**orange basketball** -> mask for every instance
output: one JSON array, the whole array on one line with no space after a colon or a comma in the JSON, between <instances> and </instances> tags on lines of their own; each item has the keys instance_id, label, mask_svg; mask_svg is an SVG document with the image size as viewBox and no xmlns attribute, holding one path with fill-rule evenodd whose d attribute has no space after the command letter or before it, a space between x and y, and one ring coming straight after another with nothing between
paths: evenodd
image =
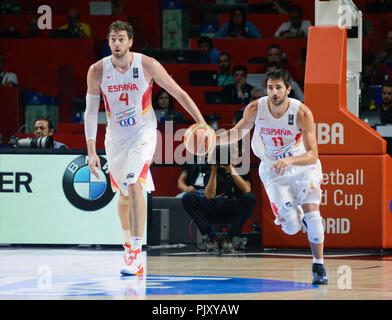
<instances>
[{"instance_id":1,"label":"orange basketball","mask_svg":"<svg viewBox=\"0 0 392 320\"><path fill-rule=\"evenodd\" d=\"M212 150L215 146L216 142L216 138L215 131L211 127L206 124L200 123L195 123L189 127L186 131L184 135L184 144L186 149L191 153L195 155L204 155Z\"/></svg>"}]
</instances>

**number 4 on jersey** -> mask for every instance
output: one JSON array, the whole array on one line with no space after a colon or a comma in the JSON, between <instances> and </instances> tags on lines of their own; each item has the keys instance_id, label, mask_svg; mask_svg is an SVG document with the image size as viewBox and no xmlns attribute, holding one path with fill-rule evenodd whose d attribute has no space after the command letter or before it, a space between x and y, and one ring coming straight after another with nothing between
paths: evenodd
<instances>
[{"instance_id":1,"label":"number 4 on jersey","mask_svg":"<svg viewBox=\"0 0 392 320\"><path fill-rule=\"evenodd\" d=\"M122 93L119 99L120 101L124 101L126 104L127 107L129 104L129 100L128 93Z\"/></svg>"}]
</instances>

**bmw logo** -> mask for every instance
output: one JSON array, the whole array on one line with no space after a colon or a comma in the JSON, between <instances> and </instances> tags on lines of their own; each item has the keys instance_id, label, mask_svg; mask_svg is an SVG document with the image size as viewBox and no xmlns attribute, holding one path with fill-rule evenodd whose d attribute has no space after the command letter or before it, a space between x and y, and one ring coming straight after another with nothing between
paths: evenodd
<instances>
[{"instance_id":1,"label":"bmw logo","mask_svg":"<svg viewBox=\"0 0 392 320\"><path fill-rule=\"evenodd\" d=\"M88 165L88 156L80 156L73 160L66 168L63 178L63 189L66 197L70 202L72 204L79 209L87 211L94 211L103 208L112 200L115 194L110 187L110 178L108 170L107 160L100 156L101 170L97 169L99 176L97 179L92 173L91 175Z\"/></svg>"}]
</instances>

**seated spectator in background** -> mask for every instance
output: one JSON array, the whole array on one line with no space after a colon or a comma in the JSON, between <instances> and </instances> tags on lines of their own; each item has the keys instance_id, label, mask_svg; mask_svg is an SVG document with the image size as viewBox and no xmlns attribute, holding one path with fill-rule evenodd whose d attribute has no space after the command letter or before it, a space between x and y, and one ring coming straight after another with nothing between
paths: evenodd
<instances>
[{"instance_id":1,"label":"seated spectator in background","mask_svg":"<svg viewBox=\"0 0 392 320\"><path fill-rule=\"evenodd\" d=\"M16 1L8 0L1 0L0 3L0 14L2 15L11 14L22 14L22 11L19 5Z\"/></svg>"},{"instance_id":2,"label":"seated spectator in background","mask_svg":"<svg viewBox=\"0 0 392 320\"><path fill-rule=\"evenodd\" d=\"M175 123L186 123L183 116L181 112L175 110L173 98L166 90L162 89L153 96L152 103L153 108L158 122L172 121Z\"/></svg>"},{"instance_id":3,"label":"seated spectator in background","mask_svg":"<svg viewBox=\"0 0 392 320\"><path fill-rule=\"evenodd\" d=\"M65 32L64 33L64 37L79 38L87 38L91 37L91 31L90 26L86 23L80 21L80 15L76 8L71 8L67 13L67 19L68 23L58 28L57 30Z\"/></svg>"},{"instance_id":4,"label":"seated spectator in background","mask_svg":"<svg viewBox=\"0 0 392 320\"><path fill-rule=\"evenodd\" d=\"M233 237L240 236L243 227L247 219L251 217L256 203L256 197L251 191L251 178L250 173L240 175L236 169L240 164L241 154L238 150L242 147L235 144L235 150L233 156L230 151L229 161L213 161L214 164L208 165L208 173L197 176L200 180L203 176L204 184L204 193L191 191L184 194L182 198L182 203L185 210L192 218L198 227L202 235L207 235L209 239L207 246L207 251L212 252L216 252L221 250L226 253L230 253L234 251L233 242ZM222 244L217 236L215 227L216 221L222 219L231 220L230 226L227 234L224 238Z\"/></svg>"},{"instance_id":5,"label":"seated spectator in background","mask_svg":"<svg viewBox=\"0 0 392 320\"><path fill-rule=\"evenodd\" d=\"M299 77L296 72L294 68L293 69L289 63L288 64L286 58L283 53L282 48L277 44L271 44L267 49L267 63L275 62L279 64L281 69L283 69L287 70L296 81L300 81ZM266 73L266 69L265 67L263 73Z\"/></svg>"},{"instance_id":6,"label":"seated spectator in background","mask_svg":"<svg viewBox=\"0 0 392 320\"><path fill-rule=\"evenodd\" d=\"M360 77L361 96L360 102L360 106L361 110L376 110L375 99L375 93L372 87L382 85L384 81L384 77L385 75L383 71L379 70L375 63L374 57L372 53L364 53L362 57L362 71Z\"/></svg>"},{"instance_id":7,"label":"seated spectator in background","mask_svg":"<svg viewBox=\"0 0 392 320\"><path fill-rule=\"evenodd\" d=\"M366 13L387 13L392 12L392 0L374 0L376 1L366 3Z\"/></svg>"},{"instance_id":8,"label":"seated spectator in background","mask_svg":"<svg viewBox=\"0 0 392 320\"><path fill-rule=\"evenodd\" d=\"M198 49L200 53L201 57L201 63L207 63L205 64L213 63L217 63L218 61L218 57L220 53L220 51L214 48L213 45L212 39L206 36L203 36L198 39Z\"/></svg>"},{"instance_id":9,"label":"seated spectator in background","mask_svg":"<svg viewBox=\"0 0 392 320\"><path fill-rule=\"evenodd\" d=\"M49 119L43 117L38 119L37 119L34 124L34 132L35 138L37 138L49 136L53 136L54 132L53 124L52 123ZM53 140L54 144L53 148L59 150L66 150L69 148L64 144L58 141L54 141Z\"/></svg>"},{"instance_id":10,"label":"seated spectator in background","mask_svg":"<svg viewBox=\"0 0 392 320\"><path fill-rule=\"evenodd\" d=\"M127 0L110 0L111 4L112 11L112 15L124 15L126 14L127 4Z\"/></svg>"},{"instance_id":11,"label":"seated spectator in background","mask_svg":"<svg viewBox=\"0 0 392 320\"><path fill-rule=\"evenodd\" d=\"M383 64L387 65L390 70L392 70L392 30L387 31L386 42L386 46L385 50L383 50L377 53L375 60L375 64L378 65Z\"/></svg>"},{"instance_id":12,"label":"seated spectator in background","mask_svg":"<svg viewBox=\"0 0 392 320\"><path fill-rule=\"evenodd\" d=\"M308 36L308 29L313 24L308 20L302 20L302 8L298 6L293 6L289 13L289 17L290 21L283 23L277 30L274 35L277 38L303 38Z\"/></svg>"},{"instance_id":13,"label":"seated spectator in background","mask_svg":"<svg viewBox=\"0 0 392 320\"><path fill-rule=\"evenodd\" d=\"M266 92L264 88L262 87L254 87L251 91L250 103L251 102L257 100L262 97L266 96Z\"/></svg>"},{"instance_id":14,"label":"seated spectator in background","mask_svg":"<svg viewBox=\"0 0 392 320\"><path fill-rule=\"evenodd\" d=\"M231 66L231 58L229 54L224 52L218 56L218 65L219 69L218 82L218 86L223 86L227 85L235 83L234 82L232 77Z\"/></svg>"},{"instance_id":15,"label":"seated spectator in background","mask_svg":"<svg viewBox=\"0 0 392 320\"><path fill-rule=\"evenodd\" d=\"M261 35L257 29L254 24L246 20L246 14L244 8L236 8L232 10L230 16L230 20L222 26L220 30L215 34L214 38L261 38Z\"/></svg>"},{"instance_id":16,"label":"seated spectator in background","mask_svg":"<svg viewBox=\"0 0 392 320\"><path fill-rule=\"evenodd\" d=\"M380 122L383 124L392 124L392 83L388 82L383 85L382 88L381 94L382 102L380 106L377 107L380 111Z\"/></svg>"},{"instance_id":17,"label":"seated spectator in background","mask_svg":"<svg viewBox=\"0 0 392 320\"><path fill-rule=\"evenodd\" d=\"M292 4L288 1L284 0L261 0L261 3L257 4L249 5L249 11L253 12L256 11L257 13L272 14L287 14L290 10L292 8Z\"/></svg>"},{"instance_id":18,"label":"seated spectator in background","mask_svg":"<svg viewBox=\"0 0 392 320\"><path fill-rule=\"evenodd\" d=\"M232 74L233 80L233 84L223 86L222 91L222 98L226 101L231 101L232 104L238 104L244 106L248 104L250 100L251 95L251 91L253 88L253 86L247 83L247 70L245 66L241 65L236 65L238 66L233 67Z\"/></svg>"},{"instance_id":19,"label":"seated spectator in background","mask_svg":"<svg viewBox=\"0 0 392 320\"><path fill-rule=\"evenodd\" d=\"M302 102L304 102L304 94L301 88L298 83L293 80L291 84L291 90L289 96L289 97L297 99L301 101ZM266 73L268 73L278 69L281 69L281 66L276 62L271 62L266 64ZM262 79L263 82L262 83L265 81L263 80Z\"/></svg>"},{"instance_id":20,"label":"seated spectator in background","mask_svg":"<svg viewBox=\"0 0 392 320\"><path fill-rule=\"evenodd\" d=\"M5 58L4 54L0 52L0 87L9 87L16 86L18 85L18 81L17 76L15 73L7 72L4 69L5 62Z\"/></svg>"}]
</instances>

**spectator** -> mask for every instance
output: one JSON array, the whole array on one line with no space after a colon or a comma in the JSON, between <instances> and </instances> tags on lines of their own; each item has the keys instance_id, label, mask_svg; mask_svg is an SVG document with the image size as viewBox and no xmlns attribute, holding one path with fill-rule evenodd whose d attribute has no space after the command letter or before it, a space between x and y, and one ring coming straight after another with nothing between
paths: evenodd
<instances>
[{"instance_id":1,"label":"spectator","mask_svg":"<svg viewBox=\"0 0 392 320\"><path fill-rule=\"evenodd\" d=\"M279 63L281 69L286 69L290 74L297 82L303 79L299 79L297 73L294 68L292 68L290 64L287 61L285 55L284 55L281 47L277 44L273 44L268 47L267 52L267 64L272 62L276 62ZM266 67L263 72L264 73L266 73Z\"/></svg>"},{"instance_id":2,"label":"spectator","mask_svg":"<svg viewBox=\"0 0 392 320\"><path fill-rule=\"evenodd\" d=\"M304 102L304 94L301 88L297 82L293 80L291 83L291 90L289 96L289 97L298 99L299 100L302 102ZM275 70L282 69L278 62L271 62L266 64L266 73L268 73ZM264 80L264 78L262 81L263 84Z\"/></svg>"},{"instance_id":3,"label":"spectator","mask_svg":"<svg viewBox=\"0 0 392 320\"><path fill-rule=\"evenodd\" d=\"M183 115L181 112L175 110L173 97L165 90L161 88L154 96L152 102L153 108L158 122L172 121L175 123L185 123Z\"/></svg>"},{"instance_id":4,"label":"spectator","mask_svg":"<svg viewBox=\"0 0 392 320\"><path fill-rule=\"evenodd\" d=\"M303 38L308 36L308 29L311 25L311 22L308 20L302 20L302 8L298 6L293 6L289 13L289 17L290 21L283 23L276 31L274 36L277 38Z\"/></svg>"},{"instance_id":5,"label":"spectator","mask_svg":"<svg viewBox=\"0 0 392 320\"><path fill-rule=\"evenodd\" d=\"M392 12L392 0L375 0L374 2L370 2L366 3L366 12L369 13L388 13Z\"/></svg>"},{"instance_id":6,"label":"spectator","mask_svg":"<svg viewBox=\"0 0 392 320\"><path fill-rule=\"evenodd\" d=\"M87 38L91 37L91 31L90 26L86 23L80 21L80 15L76 8L71 8L67 13L67 17L68 23L58 28L57 31L63 31L64 33L64 37L79 38Z\"/></svg>"},{"instance_id":7,"label":"spectator","mask_svg":"<svg viewBox=\"0 0 392 320\"><path fill-rule=\"evenodd\" d=\"M201 58L200 56L201 61L199 62L207 64L210 63L214 63L214 64L218 62L218 57L220 53L220 51L214 48L213 45L212 39L206 36L204 36L199 38L198 43L198 49L200 53Z\"/></svg>"},{"instance_id":8,"label":"spectator","mask_svg":"<svg viewBox=\"0 0 392 320\"><path fill-rule=\"evenodd\" d=\"M38 119L34 122L34 132L35 138L39 138L49 136L53 136L54 132L53 123L48 119L43 117ZM62 143L57 141L53 141L54 144L53 147L56 150L66 150L69 148L64 144Z\"/></svg>"},{"instance_id":9,"label":"spectator","mask_svg":"<svg viewBox=\"0 0 392 320\"><path fill-rule=\"evenodd\" d=\"M362 57L362 70L360 78L361 93L360 106L361 110L376 110L375 96L375 92L371 87L381 85L384 81L384 74L375 64L374 55L371 53L364 53Z\"/></svg>"},{"instance_id":10,"label":"spectator","mask_svg":"<svg viewBox=\"0 0 392 320\"><path fill-rule=\"evenodd\" d=\"M261 38L261 35L257 29L254 24L246 20L246 14L244 8L236 8L232 10L230 16L230 20L222 26L220 30L215 34L214 38Z\"/></svg>"},{"instance_id":11,"label":"spectator","mask_svg":"<svg viewBox=\"0 0 392 320\"><path fill-rule=\"evenodd\" d=\"M381 94L382 103L381 104L378 108L380 111L380 122L383 124L392 124L392 83L388 82L383 84Z\"/></svg>"},{"instance_id":12,"label":"spectator","mask_svg":"<svg viewBox=\"0 0 392 320\"><path fill-rule=\"evenodd\" d=\"M383 64L387 65L390 70L392 70L392 30L390 30L387 32L386 43L386 49L377 53L375 60L375 63L376 65Z\"/></svg>"},{"instance_id":13,"label":"spectator","mask_svg":"<svg viewBox=\"0 0 392 320\"><path fill-rule=\"evenodd\" d=\"M232 84L234 83L231 71L231 58L229 54L224 52L218 56L218 62L219 72L220 70L218 77L218 86L223 86L227 85Z\"/></svg>"},{"instance_id":14,"label":"spectator","mask_svg":"<svg viewBox=\"0 0 392 320\"><path fill-rule=\"evenodd\" d=\"M232 75L234 83L229 85L225 85L222 89L222 97L224 101L229 101L233 104L239 104L243 107L249 103L253 86L247 83L247 70L245 66L241 65L236 65L232 71Z\"/></svg>"},{"instance_id":15,"label":"spectator","mask_svg":"<svg viewBox=\"0 0 392 320\"><path fill-rule=\"evenodd\" d=\"M127 0L110 0L111 4L112 11L112 15L126 15L127 4Z\"/></svg>"},{"instance_id":16,"label":"spectator","mask_svg":"<svg viewBox=\"0 0 392 320\"><path fill-rule=\"evenodd\" d=\"M268 14L287 14L290 10L292 8L292 4L288 1L284 0L261 0L261 3L257 4L249 5L249 9L252 13L253 12Z\"/></svg>"},{"instance_id":17,"label":"spectator","mask_svg":"<svg viewBox=\"0 0 392 320\"><path fill-rule=\"evenodd\" d=\"M10 0L1 0L0 3L0 13L1 15L12 14L22 14L22 11L18 3L14 1Z\"/></svg>"},{"instance_id":18,"label":"spectator","mask_svg":"<svg viewBox=\"0 0 392 320\"><path fill-rule=\"evenodd\" d=\"M0 53L0 87L9 87L16 86L18 85L18 81L17 76L15 73L7 72L4 69L5 61L5 57L3 53L1 51Z\"/></svg>"},{"instance_id":19,"label":"spectator","mask_svg":"<svg viewBox=\"0 0 392 320\"><path fill-rule=\"evenodd\" d=\"M248 218L252 215L256 202L256 197L251 191L251 177L249 172L244 175L239 175L236 169L239 165L237 155L239 155L238 149L233 151L236 156L230 157L229 161L218 161L214 164L208 165L208 172L204 176L204 193L198 192L187 192L182 198L183 207L193 219L202 234L208 236L209 240L207 247L207 251L212 252L218 252L221 248L223 252L230 253L234 251L233 242L233 237L240 235L244 224ZM217 236L215 226L216 221L222 218L229 218L231 221L228 233L221 244ZM183 173L186 175L190 173Z\"/></svg>"},{"instance_id":20,"label":"spectator","mask_svg":"<svg viewBox=\"0 0 392 320\"><path fill-rule=\"evenodd\" d=\"M250 102L257 100L262 97L265 96L266 96L266 92L264 88L262 87L254 87L251 91L251 95Z\"/></svg>"}]
</instances>

